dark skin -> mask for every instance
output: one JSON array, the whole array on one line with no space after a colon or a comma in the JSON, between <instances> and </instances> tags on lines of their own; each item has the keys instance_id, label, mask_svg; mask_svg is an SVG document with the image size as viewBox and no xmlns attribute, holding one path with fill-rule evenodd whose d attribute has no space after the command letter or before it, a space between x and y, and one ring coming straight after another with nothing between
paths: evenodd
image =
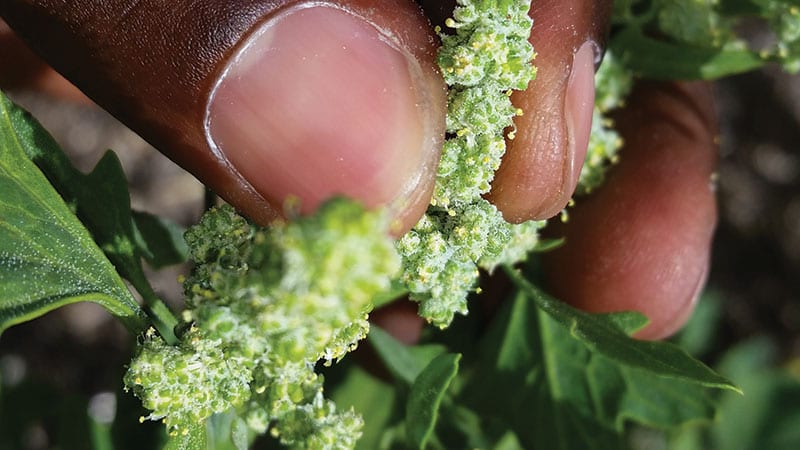
<instances>
[{"instance_id":1,"label":"dark skin","mask_svg":"<svg viewBox=\"0 0 800 450\"><path fill-rule=\"evenodd\" d=\"M188 7L180 2L104 0L65 3L53 0L4 0L0 14L30 47L81 90L256 221L266 223L278 216L286 195L298 195L306 212L330 195L344 193L372 206L387 205L398 219L397 234L413 225L424 211L432 191L435 163L444 134L445 87L435 67L436 38L428 19L435 22L452 7L447 2L425 1L427 18L411 0L341 0L305 9L299 2L203 0ZM716 212L711 180L717 155L713 106L708 86L697 83L640 85L616 121L627 143L605 186L570 210L570 222L549 233L566 235L567 245L545 258L550 289L560 298L588 311L640 310L652 321L637 337L662 338L676 331L688 318L705 279ZM488 197L510 221L547 218L559 213L571 196L586 149L594 92L592 75L606 32L610 1L537 0L532 8L538 79L512 99L525 110ZM0 60L20 62L0 68L2 87L34 84L54 94L83 98L54 75L41 60L29 55L7 29L0 28ZM398 312L389 319L398 334L413 340L420 326Z\"/></svg>"}]
</instances>

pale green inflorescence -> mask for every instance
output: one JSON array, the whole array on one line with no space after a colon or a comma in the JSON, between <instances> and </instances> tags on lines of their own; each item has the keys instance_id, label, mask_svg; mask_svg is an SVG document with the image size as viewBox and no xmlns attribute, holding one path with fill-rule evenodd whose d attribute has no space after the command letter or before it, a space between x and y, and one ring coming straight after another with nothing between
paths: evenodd
<instances>
[{"instance_id":1,"label":"pale green inflorescence","mask_svg":"<svg viewBox=\"0 0 800 450\"><path fill-rule=\"evenodd\" d=\"M322 396L322 378L313 371L318 360L334 361L353 349L369 330L367 319L373 297L389 288L401 265L392 240L379 230L388 230L388 221L382 213L370 213L354 202L338 199L324 204L316 215L265 229L254 227L227 206L210 211L186 236L196 268L185 283L188 309L184 313L186 321L192 324L177 346L171 348L151 332L145 338L138 355L131 364L124 381L152 412L146 419L163 419L171 433L181 433L215 413L233 410L257 433L268 431L292 447L320 449L352 448L362 425L362 419L352 411L337 411L334 404Z\"/></svg>"},{"instance_id":2,"label":"pale green inflorescence","mask_svg":"<svg viewBox=\"0 0 800 450\"><path fill-rule=\"evenodd\" d=\"M437 326L446 327L452 320L455 313L466 314L467 296L476 287L480 267L491 271L496 265L520 261L538 243L538 230L544 222L529 222L517 225L507 223L498 210L481 196L489 191L491 182L505 152L505 130L510 128L513 137L513 116L523 113L513 106L509 97L512 90L526 88L535 75L533 48L528 41L532 24L528 14L530 2L526 0L459 0L452 18L446 21L446 26L455 30L455 34L441 34L442 44L437 61L449 86L447 132L449 136L444 147L431 206L420 222L398 242L398 249L403 258L403 274L401 279L410 291L410 297L420 303L420 315Z\"/></svg>"}]
</instances>

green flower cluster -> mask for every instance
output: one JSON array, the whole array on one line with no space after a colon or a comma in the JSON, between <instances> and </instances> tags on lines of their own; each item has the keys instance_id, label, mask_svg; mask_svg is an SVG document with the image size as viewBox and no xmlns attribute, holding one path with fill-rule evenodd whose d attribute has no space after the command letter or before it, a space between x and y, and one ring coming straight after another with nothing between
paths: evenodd
<instances>
[{"instance_id":1,"label":"green flower cluster","mask_svg":"<svg viewBox=\"0 0 800 450\"><path fill-rule=\"evenodd\" d=\"M444 146L431 205L422 220L398 242L398 249L403 259L403 280L413 300L420 302L420 315L441 328L450 324L455 313L466 314L466 296L476 287L479 267L490 271L498 264L519 262L537 243L542 222L532 222L516 225L507 223L497 209L481 196L487 192L505 150L505 130L513 126L512 117L523 113L513 106L509 97L513 89L524 89L535 76L534 51L528 40L532 24L528 14L529 0L459 0L452 17L446 21L446 26L455 30L455 34L440 34L443 43L437 60L449 87L447 126L448 137ZM507 138L514 138L512 129Z\"/></svg>"},{"instance_id":2,"label":"green flower cluster","mask_svg":"<svg viewBox=\"0 0 800 450\"><path fill-rule=\"evenodd\" d=\"M270 432L288 446L319 449L352 448L360 433L362 419L351 411L340 412L322 394L322 378L313 369L320 359L330 363L354 348L370 329L367 319L373 297L389 288L401 265L392 240L379 230L388 230L388 219L381 213L368 212L354 202L338 199L325 203L314 216L264 229L252 226L227 206L212 210L185 235L196 268L184 284L187 297L186 324L191 324L176 347L167 346L154 332L146 335L139 354L131 364L124 381L152 412L146 419L163 419L172 434L181 433L214 414L233 410L257 433Z\"/></svg>"},{"instance_id":3,"label":"green flower cluster","mask_svg":"<svg viewBox=\"0 0 800 450\"><path fill-rule=\"evenodd\" d=\"M760 0L751 0L758 6L774 32L777 42L773 52L786 71L793 73L800 72L800 4L792 1Z\"/></svg>"},{"instance_id":4,"label":"green flower cluster","mask_svg":"<svg viewBox=\"0 0 800 450\"><path fill-rule=\"evenodd\" d=\"M525 89L537 72L531 63L535 52L528 41L532 24L528 14L530 2L525 0L459 0L452 19L446 20L446 25L455 29L455 35L441 34L442 44L438 57L438 63L449 87L447 131L452 137L445 144L437 175L437 180L432 205L444 208L471 203L489 190L491 181L505 151L504 130L513 125L512 118L521 112L513 106L509 97L512 89Z\"/></svg>"},{"instance_id":5,"label":"green flower cluster","mask_svg":"<svg viewBox=\"0 0 800 450\"><path fill-rule=\"evenodd\" d=\"M124 380L126 386L132 388L134 393L142 399L144 407L153 412L141 420L163 420L172 433L188 431L187 424L200 422L215 413L243 405L250 395L249 383L250 379L247 363L240 355L229 355L220 339L206 339L196 327L192 327L177 346L167 345L151 328L145 335L138 357L132 361Z\"/></svg>"}]
</instances>

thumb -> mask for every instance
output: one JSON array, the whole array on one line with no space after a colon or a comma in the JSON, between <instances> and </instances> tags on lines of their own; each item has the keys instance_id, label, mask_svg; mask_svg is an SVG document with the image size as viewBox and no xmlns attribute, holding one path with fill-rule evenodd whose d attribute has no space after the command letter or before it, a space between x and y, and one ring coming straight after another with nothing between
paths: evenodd
<instances>
[{"instance_id":1,"label":"thumb","mask_svg":"<svg viewBox=\"0 0 800 450\"><path fill-rule=\"evenodd\" d=\"M328 197L345 194L370 206L387 205L406 228L414 224L428 203L444 128L445 89L435 69L435 41L419 9L402 0L311 2L260 0L141 1L103 0L68 2L53 0L7 0L0 5L0 14L44 59L98 103L250 217L263 224L278 216L287 198L298 198L303 212L308 212Z\"/></svg>"}]
</instances>

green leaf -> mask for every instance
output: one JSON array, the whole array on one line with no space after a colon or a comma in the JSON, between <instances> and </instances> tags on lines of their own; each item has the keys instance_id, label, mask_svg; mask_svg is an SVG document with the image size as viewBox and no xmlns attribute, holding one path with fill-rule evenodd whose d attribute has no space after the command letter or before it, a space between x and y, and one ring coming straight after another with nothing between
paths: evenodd
<instances>
[{"instance_id":1,"label":"green leaf","mask_svg":"<svg viewBox=\"0 0 800 450\"><path fill-rule=\"evenodd\" d=\"M248 450L251 439L248 427L242 418L233 410L215 414L205 421L206 439L206 450Z\"/></svg>"},{"instance_id":2,"label":"green leaf","mask_svg":"<svg viewBox=\"0 0 800 450\"><path fill-rule=\"evenodd\" d=\"M774 450L790 450L798 448L800 441L800 381L785 371L777 370L768 371L761 369L737 379L747 395L725 395L720 402L720 422L712 429L712 436L717 448L734 450L741 449L763 448Z\"/></svg>"},{"instance_id":3,"label":"green leaf","mask_svg":"<svg viewBox=\"0 0 800 450\"><path fill-rule=\"evenodd\" d=\"M520 272L510 268L506 268L507 273L518 288L542 310L555 320L569 329L571 335L581 341L587 348L619 363L648 371L656 375L680 379L704 386L742 392L734 384L699 361L694 359L681 349L670 343L631 339L627 334L635 330L642 322L633 318L632 315L642 316L632 312L600 315L585 313L549 296L523 278Z\"/></svg>"},{"instance_id":4,"label":"green leaf","mask_svg":"<svg viewBox=\"0 0 800 450\"><path fill-rule=\"evenodd\" d=\"M72 166L69 160L50 135L28 114L4 99L11 117L19 117L13 123L19 148L35 163L68 204L75 209L83 224L120 274L131 283L142 296L154 316L160 332L170 343L175 340L171 330L178 323L152 289L144 274L141 263L145 252L136 244L143 239L137 239L131 210L126 178L117 157L110 151L103 156L91 173L84 175Z\"/></svg>"},{"instance_id":5,"label":"green leaf","mask_svg":"<svg viewBox=\"0 0 800 450\"><path fill-rule=\"evenodd\" d=\"M207 439L206 424L202 422L188 429L186 429L182 432L178 432L175 436L170 436L163 449L164 450L207 450Z\"/></svg>"},{"instance_id":6,"label":"green leaf","mask_svg":"<svg viewBox=\"0 0 800 450\"><path fill-rule=\"evenodd\" d=\"M146 213L133 211L133 219L135 227L134 232L137 246L150 266L156 269L184 262L188 259L189 249L183 237L185 229L177 224L166 219Z\"/></svg>"},{"instance_id":7,"label":"green leaf","mask_svg":"<svg viewBox=\"0 0 800 450\"><path fill-rule=\"evenodd\" d=\"M362 435L357 444L357 449L372 450L380 448L380 443L390 423L397 399L394 388L388 384L371 375L357 365L351 365L346 372L345 378L331 392L331 398L336 404L338 409L346 410L351 407L364 418L365 425L362 431Z\"/></svg>"},{"instance_id":8,"label":"green leaf","mask_svg":"<svg viewBox=\"0 0 800 450\"><path fill-rule=\"evenodd\" d=\"M404 345L379 327L372 325L367 338L374 348L390 373L398 380L411 385L426 366L437 356L447 351L444 346L432 344L412 347Z\"/></svg>"},{"instance_id":9,"label":"green leaf","mask_svg":"<svg viewBox=\"0 0 800 450\"><path fill-rule=\"evenodd\" d=\"M765 61L757 54L748 50L733 50L713 48L690 47L671 43L645 36L638 27L630 26L615 34L610 43L610 49L628 69L639 75L647 78L668 80L677 79L685 80L700 79L711 80L756 69L764 65Z\"/></svg>"},{"instance_id":10,"label":"green leaf","mask_svg":"<svg viewBox=\"0 0 800 450\"><path fill-rule=\"evenodd\" d=\"M408 400L406 414L406 427L409 440L416 448L424 449L433 432L439 409L448 387L457 374L461 354L446 353L438 356L421 372L414 382Z\"/></svg>"},{"instance_id":11,"label":"green leaf","mask_svg":"<svg viewBox=\"0 0 800 450\"><path fill-rule=\"evenodd\" d=\"M462 393L461 398L474 409L483 412L486 422L500 422L511 428L524 448L593 449L622 448L621 436L627 420L665 429L685 422L709 419L714 415L713 404L701 386L680 380L655 376L651 372L621 364L594 351L581 340L571 334L570 330L539 309L521 292L506 305L492 326L483 344L477 372Z\"/></svg>"},{"instance_id":12,"label":"green leaf","mask_svg":"<svg viewBox=\"0 0 800 450\"><path fill-rule=\"evenodd\" d=\"M48 136L28 114L0 93L0 193L0 259L0 333L9 326L33 319L61 306L81 301L94 301L121 318L130 329L143 329L145 319L137 303L95 242L40 171L25 154L35 153L40 145L51 145Z\"/></svg>"},{"instance_id":13,"label":"green leaf","mask_svg":"<svg viewBox=\"0 0 800 450\"><path fill-rule=\"evenodd\" d=\"M800 378L794 370L774 366L779 349L775 343L764 337L758 337L738 344L726 352L718 367L721 372L733 378L741 385L746 395L724 392L719 401L719 418L709 430L696 427L679 430L670 436L669 448L684 450L686 442L693 440L704 444L693 447L738 450L757 449L784 450L796 449L800 440Z\"/></svg>"}]
</instances>

